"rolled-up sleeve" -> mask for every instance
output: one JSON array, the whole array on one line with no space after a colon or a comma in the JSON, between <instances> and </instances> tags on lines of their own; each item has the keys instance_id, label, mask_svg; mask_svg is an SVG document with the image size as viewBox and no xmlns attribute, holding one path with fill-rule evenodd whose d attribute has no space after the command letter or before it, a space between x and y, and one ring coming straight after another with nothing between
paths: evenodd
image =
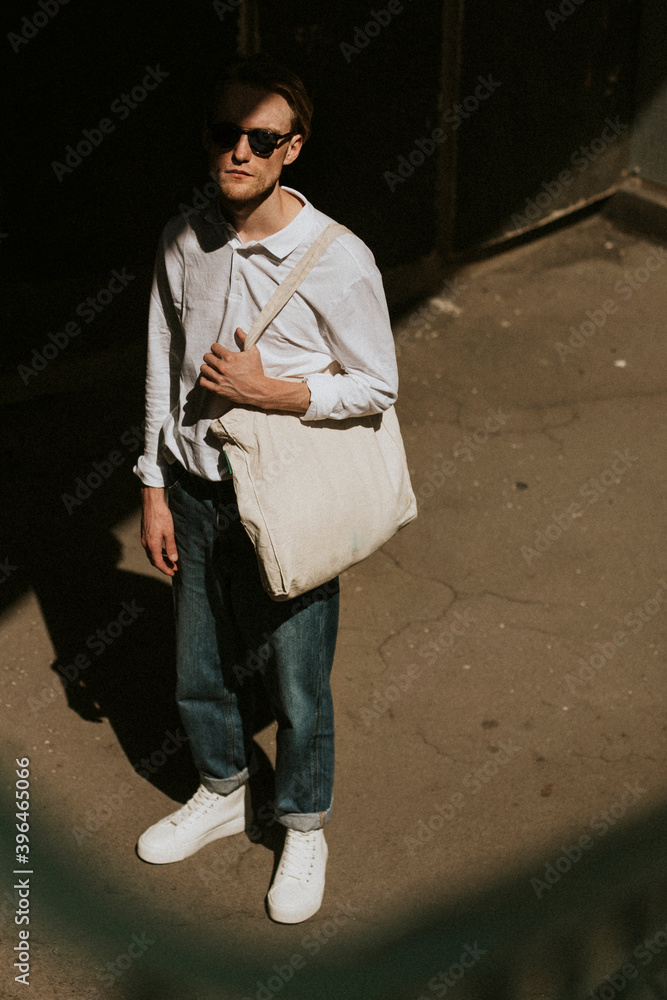
<instances>
[{"instance_id":1,"label":"rolled-up sleeve","mask_svg":"<svg viewBox=\"0 0 667 1000\"><path fill-rule=\"evenodd\" d=\"M398 389L398 376L394 341L380 275L377 271L375 275L365 275L347 287L336 303L326 310L323 335L333 357L344 371L340 374L318 373L305 377L311 394L310 406L301 420L310 421L363 416L383 411L396 401Z\"/></svg>"}]
</instances>

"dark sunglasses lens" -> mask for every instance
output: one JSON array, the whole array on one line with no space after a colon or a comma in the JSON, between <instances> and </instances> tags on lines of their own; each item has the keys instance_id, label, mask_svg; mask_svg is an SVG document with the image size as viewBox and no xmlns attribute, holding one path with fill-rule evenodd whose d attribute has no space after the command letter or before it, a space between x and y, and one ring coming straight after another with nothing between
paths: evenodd
<instances>
[{"instance_id":1,"label":"dark sunglasses lens","mask_svg":"<svg viewBox=\"0 0 667 1000\"><path fill-rule=\"evenodd\" d=\"M248 136L251 149L256 155L269 155L276 148L277 138L274 134L265 130L257 129L251 131Z\"/></svg>"},{"instance_id":2,"label":"dark sunglasses lens","mask_svg":"<svg viewBox=\"0 0 667 1000\"><path fill-rule=\"evenodd\" d=\"M209 126L214 143L224 149L230 149L234 147L243 133L242 129L231 123L214 123ZM250 146L253 153L260 156L269 156L276 147L278 140L275 134L270 131L261 129L254 129L247 133Z\"/></svg>"}]
</instances>

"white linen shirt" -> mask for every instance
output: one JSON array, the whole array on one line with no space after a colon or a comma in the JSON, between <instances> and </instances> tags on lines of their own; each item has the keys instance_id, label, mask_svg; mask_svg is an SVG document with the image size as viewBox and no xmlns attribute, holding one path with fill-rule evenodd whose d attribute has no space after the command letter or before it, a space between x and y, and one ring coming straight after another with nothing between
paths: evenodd
<instances>
[{"instance_id":1,"label":"white linen shirt","mask_svg":"<svg viewBox=\"0 0 667 1000\"><path fill-rule=\"evenodd\" d=\"M156 258L150 306L146 390L146 425L144 451L133 469L144 485L161 487L168 482L167 468L177 459L189 472L213 482L229 477L221 443L209 431L214 394L198 384L203 357L217 340L232 352L240 349L234 337L237 326L246 332L275 289L332 219L315 209L299 192L284 187L304 204L294 220L265 239L243 243L233 226L225 220L218 200L202 213L175 216L164 227ZM369 248L354 234L344 234L331 245L262 336L258 345L265 374L272 378L300 376L308 383L312 399L303 421L346 418L380 412L396 401L398 382L395 349L381 277ZM336 360L343 372L332 376L323 370Z\"/></svg>"}]
</instances>

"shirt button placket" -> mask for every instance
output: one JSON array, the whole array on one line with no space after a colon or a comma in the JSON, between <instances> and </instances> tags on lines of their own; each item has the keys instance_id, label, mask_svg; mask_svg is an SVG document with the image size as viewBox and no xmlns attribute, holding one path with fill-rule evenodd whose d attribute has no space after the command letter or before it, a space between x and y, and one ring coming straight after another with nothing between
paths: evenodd
<instances>
[{"instance_id":1,"label":"shirt button placket","mask_svg":"<svg viewBox=\"0 0 667 1000\"><path fill-rule=\"evenodd\" d=\"M235 251L234 251L232 255L231 270L232 268L231 280L232 278L230 290L231 295L235 297L240 297L240 290L239 286L240 278L241 277L238 269L239 263L239 259Z\"/></svg>"}]
</instances>

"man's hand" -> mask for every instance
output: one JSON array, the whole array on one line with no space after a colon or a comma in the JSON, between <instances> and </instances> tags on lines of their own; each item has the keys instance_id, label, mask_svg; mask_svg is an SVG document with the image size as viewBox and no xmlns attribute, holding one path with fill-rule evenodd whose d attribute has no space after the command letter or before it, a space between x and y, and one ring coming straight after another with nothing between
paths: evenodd
<instances>
[{"instance_id":1,"label":"man's hand","mask_svg":"<svg viewBox=\"0 0 667 1000\"><path fill-rule=\"evenodd\" d=\"M172 515L164 497L164 489L160 487L142 487L142 515L141 542L152 565L166 575L173 577L177 569L178 554L175 543L173 521Z\"/></svg>"},{"instance_id":2,"label":"man's hand","mask_svg":"<svg viewBox=\"0 0 667 1000\"><path fill-rule=\"evenodd\" d=\"M310 390L305 382L270 378L265 375L258 347L254 346L247 351L232 352L217 342L204 357L204 363L201 367L200 385L234 403L257 406L262 409L287 411L299 414L306 413L310 405ZM236 329L236 337L242 347L247 335L240 327Z\"/></svg>"},{"instance_id":3,"label":"man's hand","mask_svg":"<svg viewBox=\"0 0 667 1000\"><path fill-rule=\"evenodd\" d=\"M265 376L260 354L256 345L247 351L233 352L217 343L212 345L211 352L204 356L204 363L201 367L200 383L205 388L236 403L264 406L269 392L267 383L272 381ZM241 328L237 328L236 335L242 346L247 336Z\"/></svg>"}]
</instances>

